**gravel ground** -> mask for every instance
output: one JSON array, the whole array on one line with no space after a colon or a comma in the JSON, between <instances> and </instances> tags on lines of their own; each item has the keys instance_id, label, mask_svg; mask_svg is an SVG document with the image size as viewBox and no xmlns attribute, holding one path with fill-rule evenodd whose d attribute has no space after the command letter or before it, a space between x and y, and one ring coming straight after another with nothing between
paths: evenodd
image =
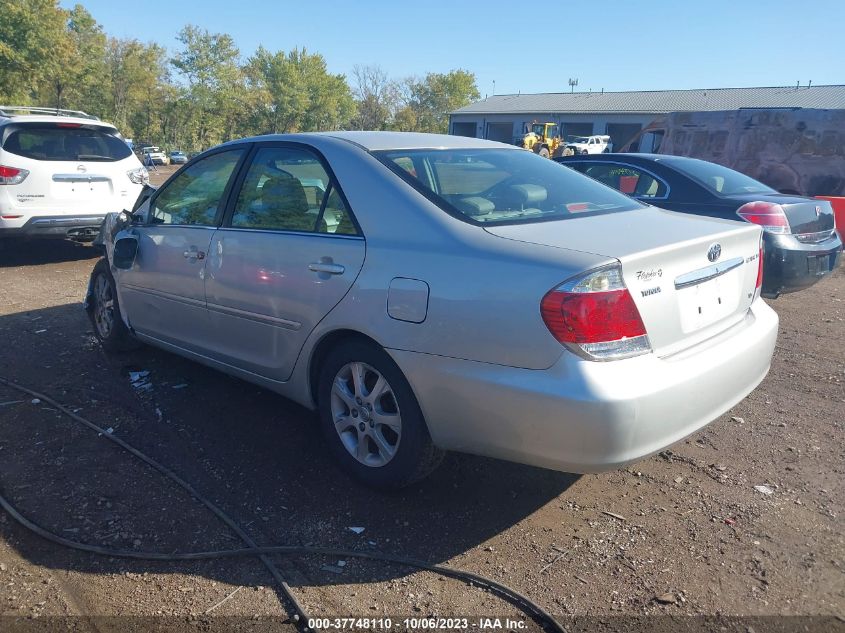
<instances>
[{"instance_id":1,"label":"gravel ground","mask_svg":"<svg viewBox=\"0 0 845 633\"><path fill-rule=\"evenodd\" d=\"M556 615L610 617L622 628L637 615L771 616L757 633L791 616L832 616L820 630L842 630L845 611L845 542L841 518L845 512L845 272L841 269L813 288L772 302L782 321L771 373L754 393L709 427L664 452L624 470L581 477L464 455L451 455L429 480L396 494L380 494L358 486L334 468L314 426L314 414L278 396L151 347L110 357L96 344L80 302L97 255L92 248L61 241L0 246L0 375L46 393L174 469L232 516L260 544L316 544L391 552L472 570L513 586ZM29 518L66 538L118 548L167 552L238 547L240 541L205 508L157 473L47 405L0 385L0 490ZM172 622L226 622L226 629L253 618L287 627L271 575L256 559L231 559L190 563L131 562L72 551L40 540L0 512L0 617L86 616L88 623L93 616L173 616ZM278 559L279 567L310 614L317 616L419 617L432 615L524 619L519 610L478 587L384 563L314 557ZM130 381L132 371L148 371L146 388Z\"/></svg>"}]
</instances>

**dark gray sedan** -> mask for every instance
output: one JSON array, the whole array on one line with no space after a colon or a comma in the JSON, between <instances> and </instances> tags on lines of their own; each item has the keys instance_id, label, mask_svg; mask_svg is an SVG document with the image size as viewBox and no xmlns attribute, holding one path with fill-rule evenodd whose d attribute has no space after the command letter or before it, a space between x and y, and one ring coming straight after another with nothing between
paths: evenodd
<instances>
[{"instance_id":1,"label":"dark gray sedan","mask_svg":"<svg viewBox=\"0 0 845 633\"><path fill-rule=\"evenodd\" d=\"M741 173L714 163L691 158L663 155L625 153L555 159L570 167L643 202L669 210L716 218L743 220L763 226L764 265L762 295L769 298L808 287L833 271L838 263L843 244L836 232L833 210L829 202L800 196L783 194Z\"/></svg>"}]
</instances>

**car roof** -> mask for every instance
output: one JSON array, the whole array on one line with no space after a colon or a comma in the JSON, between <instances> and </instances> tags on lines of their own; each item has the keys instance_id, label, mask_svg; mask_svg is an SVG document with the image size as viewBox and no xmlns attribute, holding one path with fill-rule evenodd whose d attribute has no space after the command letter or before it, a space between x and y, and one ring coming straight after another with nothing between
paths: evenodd
<instances>
[{"instance_id":1,"label":"car roof","mask_svg":"<svg viewBox=\"0 0 845 633\"><path fill-rule=\"evenodd\" d=\"M229 143L275 140L306 141L310 138L321 137L330 137L346 141L357 145L369 151L419 149L520 149L513 145L478 138L440 134L407 132L369 131L334 131L325 132L267 135L236 140Z\"/></svg>"}]
</instances>

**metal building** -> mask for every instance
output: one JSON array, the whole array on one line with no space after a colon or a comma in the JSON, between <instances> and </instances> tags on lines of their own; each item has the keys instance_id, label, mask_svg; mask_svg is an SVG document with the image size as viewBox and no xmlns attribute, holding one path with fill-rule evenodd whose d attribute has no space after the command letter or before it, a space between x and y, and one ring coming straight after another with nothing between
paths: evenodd
<instances>
[{"instance_id":1,"label":"metal building","mask_svg":"<svg viewBox=\"0 0 845 633\"><path fill-rule=\"evenodd\" d=\"M450 133L513 143L520 139L531 122L553 122L559 124L563 137L610 134L615 148L620 148L658 116L673 112L704 112L767 108L799 109L803 108L845 110L845 85L810 86L733 88L651 91L557 93L494 95L450 113Z\"/></svg>"}]
</instances>

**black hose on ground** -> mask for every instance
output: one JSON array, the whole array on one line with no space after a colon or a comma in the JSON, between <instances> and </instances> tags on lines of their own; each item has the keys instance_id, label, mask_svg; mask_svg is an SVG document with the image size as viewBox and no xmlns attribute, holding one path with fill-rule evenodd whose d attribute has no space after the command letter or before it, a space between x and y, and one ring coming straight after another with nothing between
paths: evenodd
<instances>
[{"instance_id":1,"label":"black hose on ground","mask_svg":"<svg viewBox=\"0 0 845 633\"><path fill-rule=\"evenodd\" d=\"M294 621L306 630L309 618L287 583L269 557L271 555L319 555L376 560L428 571L485 588L521 609L524 613L542 625L558 633L566 633L565 629L543 608L515 590L503 584L475 573L395 555L324 547L287 545L262 547L257 545L232 518L173 471L129 444L67 408L48 396L0 377L0 384L48 403L69 417L116 444L173 481L205 506L238 535L247 547L234 549L170 554L113 549L69 540L42 527L25 517L0 493L0 507L22 526L48 541L75 550L117 558L171 562L251 556L257 556L279 584L285 597L291 603L294 613Z\"/></svg>"}]
</instances>

